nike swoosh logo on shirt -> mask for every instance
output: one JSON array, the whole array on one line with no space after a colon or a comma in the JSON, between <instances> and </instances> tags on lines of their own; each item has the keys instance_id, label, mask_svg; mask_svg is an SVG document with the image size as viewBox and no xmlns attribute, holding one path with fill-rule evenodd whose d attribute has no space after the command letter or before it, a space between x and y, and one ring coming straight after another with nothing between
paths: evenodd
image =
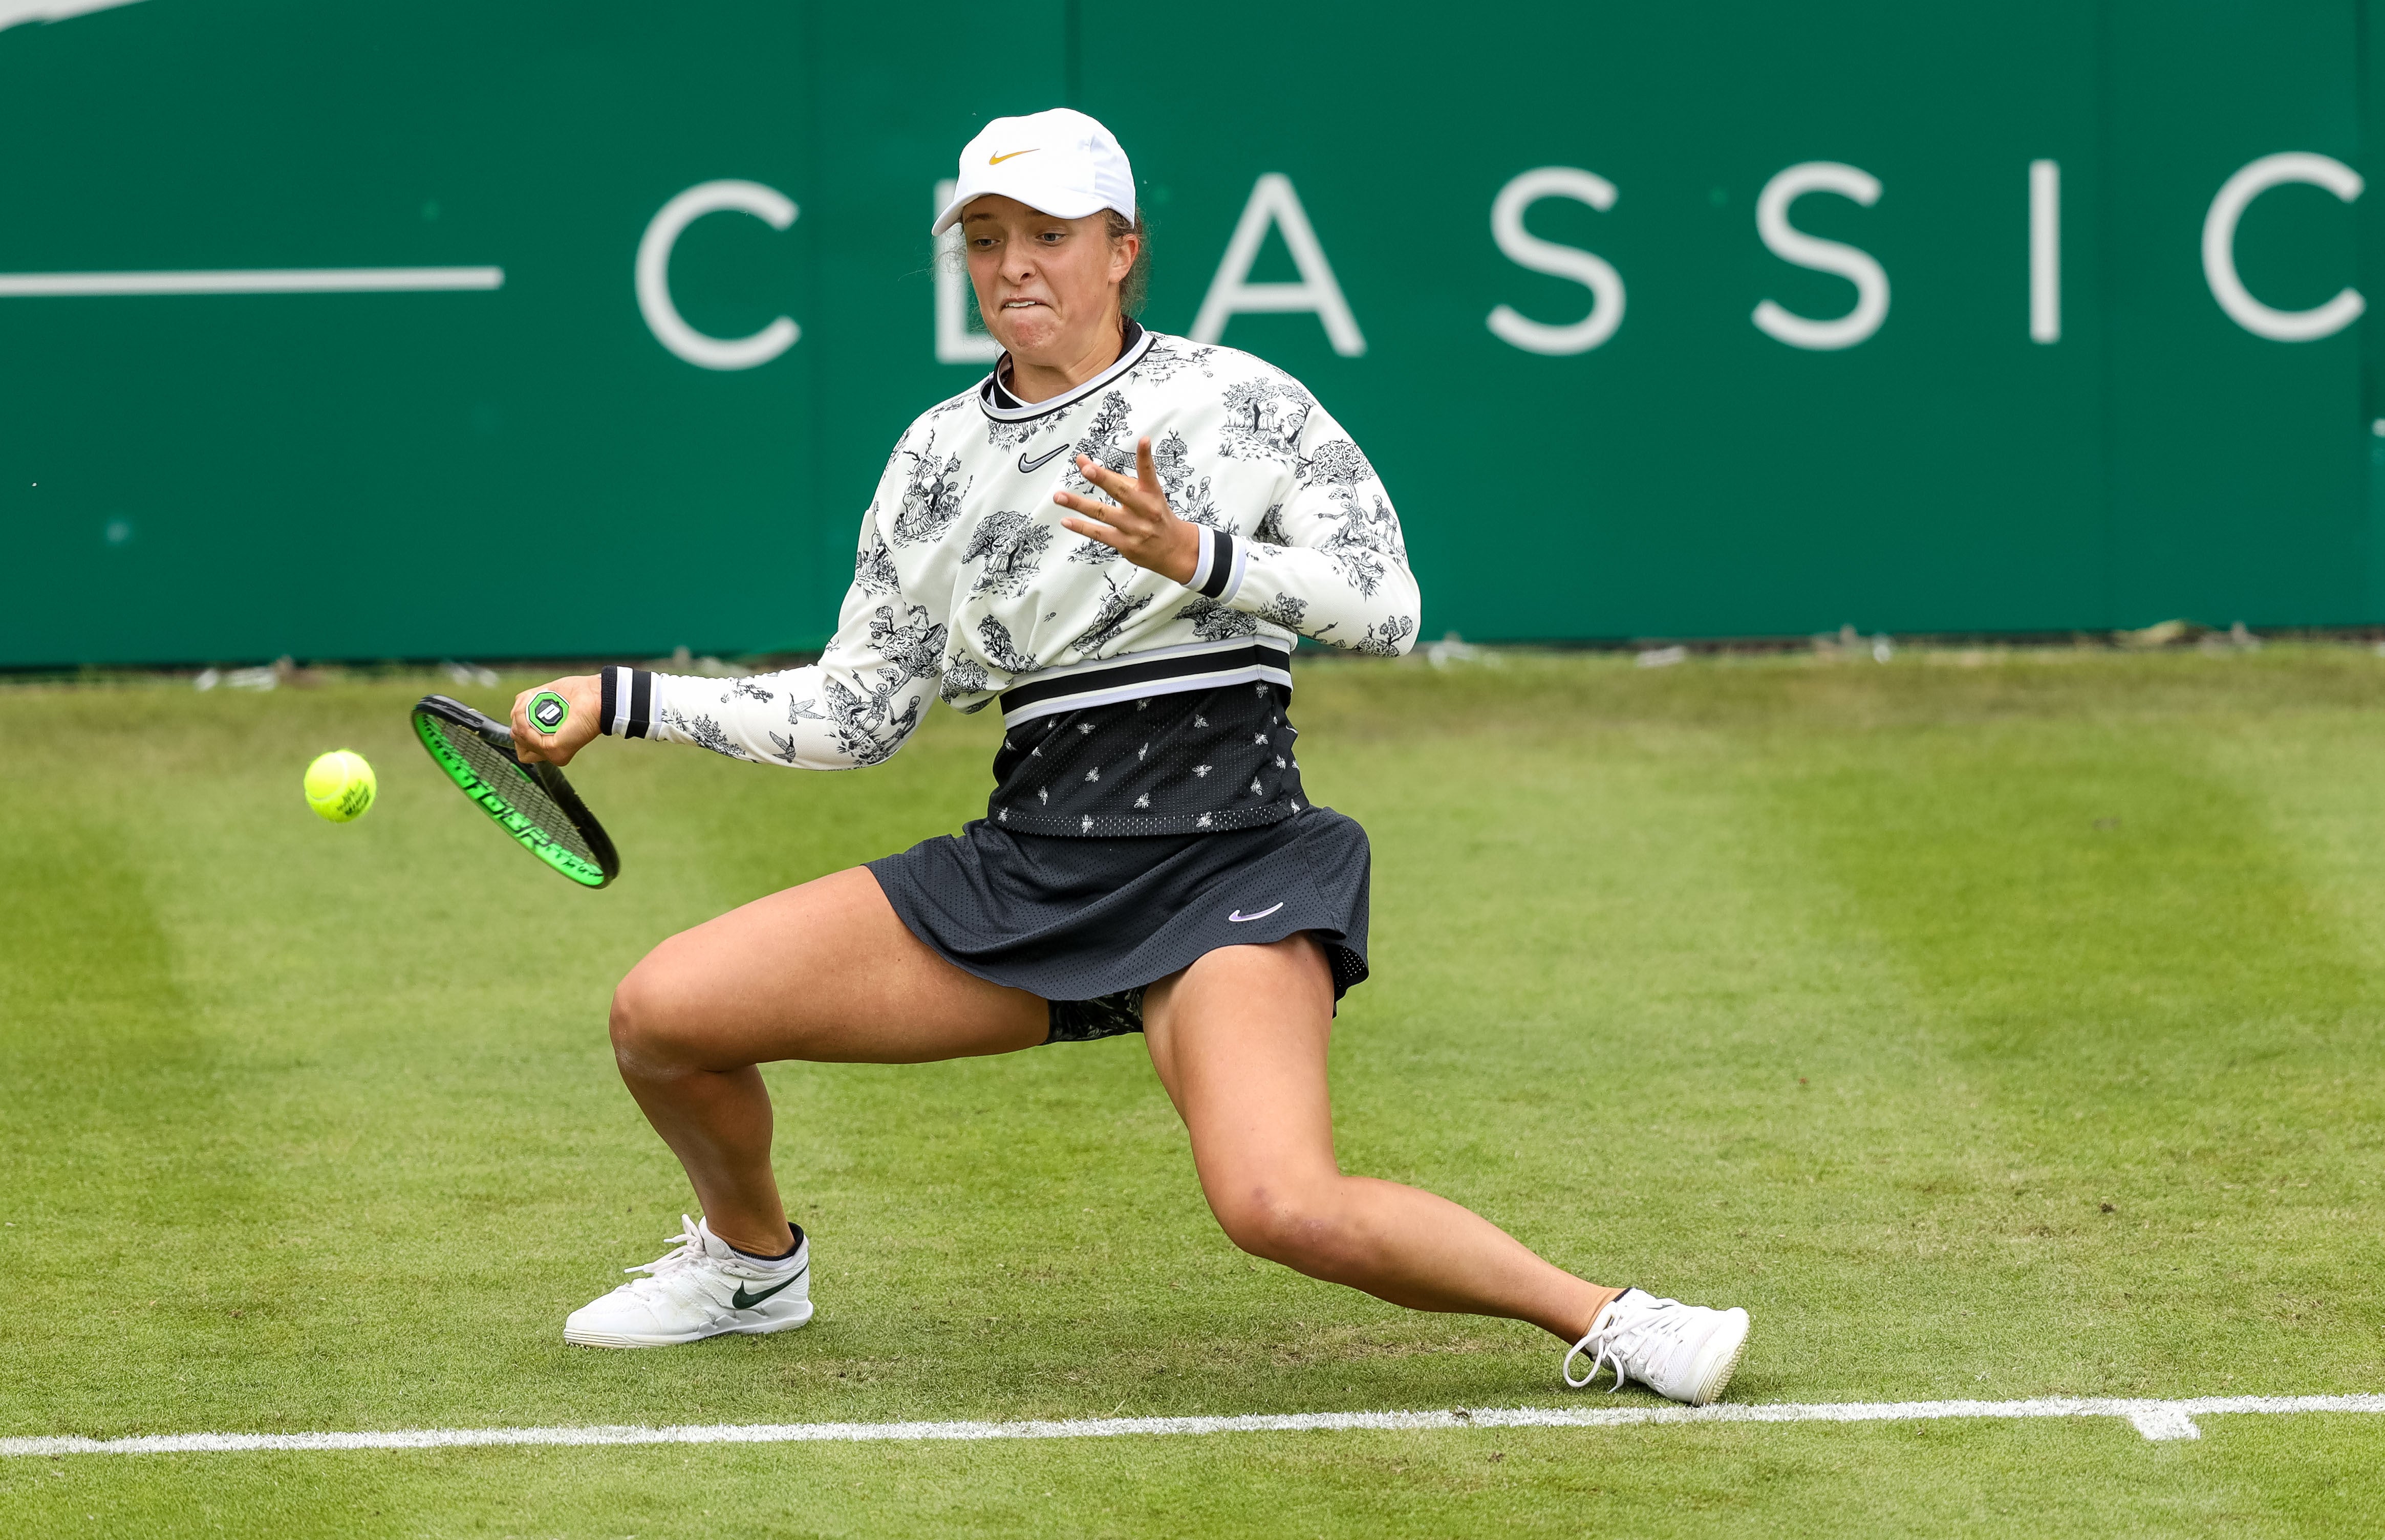
<instances>
[{"instance_id":1,"label":"nike swoosh logo on shirt","mask_svg":"<svg viewBox=\"0 0 2385 1540\"><path fill-rule=\"evenodd\" d=\"M1022 449L1018 463L1018 469L1022 473L1030 474L1056 456L1067 452L1070 445L1063 444L1030 461Z\"/></svg>"},{"instance_id":2,"label":"nike swoosh logo on shirt","mask_svg":"<svg viewBox=\"0 0 2385 1540\"><path fill-rule=\"evenodd\" d=\"M1283 907L1283 902L1280 900L1276 905L1252 914L1242 914L1238 907L1230 913L1229 918L1230 923L1243 923L1264 918L1276 913Z\"/></svg>"},{"instance_id":3,"label":"nike swoosh logo on shirt","mask_svg":"<svg viewBox=\"0 0 2385 1540\"><path fill-rule=\"evenodd\" d=\"M732 1296L730 1302L732 1310L742 1310L754 1308L803 1278L807 1273L807 1267L797 1272L795 1276L768 1290L749 1295L742 1282Z\"/></svg>"}]
</instances>

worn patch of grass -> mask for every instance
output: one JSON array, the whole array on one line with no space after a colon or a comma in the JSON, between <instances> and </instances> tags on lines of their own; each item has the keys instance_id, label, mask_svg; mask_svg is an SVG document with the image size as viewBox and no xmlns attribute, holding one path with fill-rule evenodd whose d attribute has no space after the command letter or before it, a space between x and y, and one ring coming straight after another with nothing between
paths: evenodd
<instances>
[{"instance_id":1,"label":"worn patch of grass","mask_svg":"<svg viewBox=\"0 0 2385 1540\"><path fill-rule=\"evenodd\" d=\"M1449 668L1304 661L1297 713L1311 793L1363 820L1376 840L1376 975L1345 1006L1334 1063L1344 1164L1433 1186L1587 1275L1751 1308L1758 1329L1735 1399L2321 1392L2385 1389L2379 1229L2385 952L2385 662L2348 650L2272 648L2262 654L1695 661L1673 669L1522 652ZM580 893L494 838L410 742L403 679L250 696L163 689L10 689L0 804L0 1433L78 1434L523 1423L1108 1415L1565 1402L1549 1345L1513 1324L1405 1314L1239 1256L1207 1220L1174 1121L1133 1039L942 1066L778 1066L781 1177L818 1246L821 1318L803 1333L632 1356L564 1349L558 1322L674 1230L685 1187L612 1075L601 1025L609 986L648 945L736 902L953 827L981 807L993 725L941 713L893 763L862 776L778 774L683 750L605 744L574 771L628 863L614 889ZM1661 1429L926 1447L621 1450L28 1461L0 1465L0 1500L24 1533L116 1533L561 1534L769 1534L1704 1532L1819 1521L1857 1533L2301 1533L2373 1514L2384 1434L2361 1418L2210 1420L2199 1445L2150 1446L2122 1424ZM383 801L354 826L319 824L296 795L305 761L341 745L375 761Z\"/></svg>"}]
</instances>

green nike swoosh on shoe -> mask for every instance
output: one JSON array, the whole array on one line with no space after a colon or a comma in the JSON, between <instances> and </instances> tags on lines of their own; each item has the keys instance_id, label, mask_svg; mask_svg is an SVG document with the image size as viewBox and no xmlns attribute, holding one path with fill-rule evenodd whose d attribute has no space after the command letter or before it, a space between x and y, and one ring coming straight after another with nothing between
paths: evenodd
<instances>
[{"instance_id":1,"label":"green nike swoosh on shoe","mask_svg":"<svg viewBox=\"0 0 2385 1540\"><path fill-rule=\"evenodd\" d=\"M743 1284L738 1286L730 1299L731 1309L741 1310L754 1308L800 1280L808 1272L806 1267L791 1278L757 1294L749 1295Z\"/></svg>"}]
</instances>

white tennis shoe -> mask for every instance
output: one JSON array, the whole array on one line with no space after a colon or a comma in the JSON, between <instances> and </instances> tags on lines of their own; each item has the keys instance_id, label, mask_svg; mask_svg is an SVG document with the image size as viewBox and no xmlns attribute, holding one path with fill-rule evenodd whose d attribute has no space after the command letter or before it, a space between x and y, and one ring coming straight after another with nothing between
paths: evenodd
<instances>
[{"instance_id":1,"label":"white tennis shoe","mask_svg":"<svg viewBox=\"0 0 2385 1540\"><path fill-rule=\"evenodd\" d=\"M683 1230L670 1251L654 1262L623 1270L651 1275L627 1284L569 1314L563 1333L566 1343L594 1347L638 1348L675 1345L728 1334L760 1335L798 1328L812 1319L814 1308L808 1297L809 1250L807 1236L790 1264L763 1262L743 1255L710 1233L706 1223L682 1216Z\"/></svg>"},{"instance_id":2,"label":"white tennis shoe","mask_svg":"<svg viewBox=\"0 0 2385 1540\"><path fill-rule=\"evenodd\" d=\"M1616 1381L1610 1392L1635 1379L1668 1398L1691 1405L1706 1405L1720 1397L1742 1359L1751 1320L1743 1309L1717 1310L1655 1297L1632 1287L1603 1309L1590 1330L1567 1355L1562 1372L1569 1387L1580 1388L1592 1385L1602 1368L1613 1369ZM1589 1372L1579 1381L1570 1372L1575 1357L1587 1353L1592 1358Z\"/></svg>"}]
</instances>

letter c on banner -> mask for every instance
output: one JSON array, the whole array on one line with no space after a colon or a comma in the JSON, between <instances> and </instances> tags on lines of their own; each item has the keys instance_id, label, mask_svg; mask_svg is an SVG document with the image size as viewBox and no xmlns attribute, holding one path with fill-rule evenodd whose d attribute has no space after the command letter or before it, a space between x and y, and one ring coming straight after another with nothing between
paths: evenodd
<instances>
[{"instance_id":1,"label":"letter c on banner","mask_svg":"<svg viewBox=\"0 0 2385 1540\"><path fill-rule=\"evenodd\" d=\"M709 214L739 211L760 218L776 230L785 230L798 217L798 205L772 188L750 180L724 180L696 185L673 197L654 217L640 242L635 261L635 291L641 312L653 335L672 354L692 364L715 370L745 370L768 362L790 348L800 337L800 327L782 314L758 332L734 340L718 339L696 330L679 314L668 286L668 265L678 238L690 224Z\"/></svg>"},{"instance_id":2,"label":"letter c on banner","mask_svg":"<svg viewBox=\"0 0 2385 1540\"><path fill-rule=\"evenodd\" d=\"M2345 328L2365 312L2365 297L2348 285L2317 308L2293 312L2277 310L2255 299L2243 283L2235 266L2234 242L2239 220L2252 202L2266 190L2291 182L2319 186L2349 204L2360 195L2365 185L2359 173L2333 158L2317 154L2292 152L2266 155L2238 169L2222 186L2206 214L2202 238L2202 255L2206 279L2215 299L2229 317L2254 335L2279 342L2306 342L2325 338Z\"/></svg>"},{"instance_id":3,"label":"letter c on banner","mask_svg":"<svg viewBox=\"0 0 2385 1540\"><path fill-rule=\"evenodd\" d=\"M1525 268L1576 281L1590 290L1593 304L1585 318L1565 326L1532 321L1503 303L1491 313L1486 323L1495 335L1520 350L1549 355L1570 355L1595 349L1612 337L1624 317L1626 288L1613 266L1590 252L1535 237L1525 229L1524 216L1532 204L1548 197L1568 197L1604 213L1617 202L1617 189L1602 177L1577 168L1545 167L1517 175L1498 192L1492 209L1492 231L1502 253Z\"/></svg>"},{"instance_id":4,"label":"letter c on banner","mask_svg":"<svg viewBox=\"0 0 2385 1540\"><path fill-rule=\"evenodd\" d=\"M1799 196L1817 192L1837 192L1866 207L1877 203L1882 190L1879 180L1857 168L1839 163L1818 162L1792 165L1773 176L1759 194L1756 216L1759 235L1767 249L1790 263L1849 279L1856 288L1856 304L1845 317L1819 321L1795 315L1767 298L1754 311L1753 322L1768 335L1789 345L1808 350L1841 350L1864 342L1879 329L1890 309L1890 284L1883 268L1869 254L1850 245L1809 235L1792 227L1788 210Z\"/></svg>"}]
</instances>

